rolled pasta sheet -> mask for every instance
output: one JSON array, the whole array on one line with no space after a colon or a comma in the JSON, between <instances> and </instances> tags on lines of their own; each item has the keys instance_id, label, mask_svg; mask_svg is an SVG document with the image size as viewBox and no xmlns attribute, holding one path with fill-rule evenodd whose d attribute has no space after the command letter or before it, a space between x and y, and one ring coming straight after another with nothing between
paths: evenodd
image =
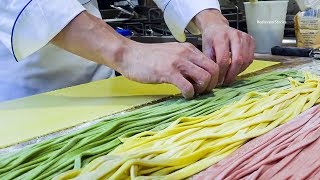
<instances>
[{"instance_id":1,"label":"rolled pasta sheet","mask_svg":"<svg viewBox=\"0 0 320 180\"><path fill-rule=\"evenodd\" d=\"M102 156L94 160L82 169L73 170L62 174L54 179L67 179L71 178L82 179L182 179L187 178L201 171L218 162L236 150L249 140L264 134L270 131L278 126L287 122L312 106L319 101L320 93L320 78L308 73L305 76L304 84L291 78L290 77L291 87L286 89L274 89L266 93L252 92L248 93L238 101L224 107L219 110L205 116L191 117L183 117L178 119L165 129L158 132L146 131L129 138L121 139L125 142L106 156Z\"/></svg>"}]
</instances>

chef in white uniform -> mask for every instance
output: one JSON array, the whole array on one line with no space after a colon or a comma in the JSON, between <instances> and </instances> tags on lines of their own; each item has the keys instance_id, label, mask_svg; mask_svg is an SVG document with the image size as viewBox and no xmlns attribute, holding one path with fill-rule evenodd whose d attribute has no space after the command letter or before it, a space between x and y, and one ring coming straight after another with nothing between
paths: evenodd
<instances>
[{"instance_id":1,"label":"chef in white uniform","mask_svg":"<svg viewBox=\"0 0 320 180\"><path fill-rule=\"evenodd\" d=\"M165 20L170 30L178 41L185 41L184 29L196 34L202 33L203 41L203 54L191 45L186 43L142 44L127 39L119 35L109 26L102 21L95 2L87 0L2 0L0 4L0 101L23 97L62 88L107 78L114 76L114 69L122 73L127 78L144 83L171 83L177 86L186 98L190 98L195 94L212 90L216 85L229 84L235 79L236 75L242 71L252 62L255 45L252 37L228 26L227 22L219 10L219 4L217 0L155 0L156 4L164 11Z\"/></svg>"}]
</instances>

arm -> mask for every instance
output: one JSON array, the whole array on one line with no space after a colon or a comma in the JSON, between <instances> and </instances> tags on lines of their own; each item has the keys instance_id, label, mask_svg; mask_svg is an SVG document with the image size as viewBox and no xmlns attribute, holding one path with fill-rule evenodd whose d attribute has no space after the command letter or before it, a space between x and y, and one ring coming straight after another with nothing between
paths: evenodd
<instances>
[{"instance_id":1,"label":"arm","mask_svg":"<svg viewBox=\"0 0 320 180\"><path fill-rule=\"evenodd\" d=\"M177 86L181 91L184 97L191 98L194 94L212 90L215 86L217 82L217 77L218 69L216 65L193 46L187 43L182 44L178 43L150 44L144 44L132 41L119 35L109 26L103 21L83 11L75 18L57 35L50 41L57 46L73 53L91 60L108 66L118 71L128 78L143 83L171 83Z\"/></svg>"},{"instance_id":2,"label":"arm","mask_svg":"<svg viewBox=\"0 0 320 180\"><path fill-rule=\"evenodd\" d=\"M95 62L109 66L120 72L130 79L145 83L171 83L177 86L181 91L184 97L190 98L195 94L201 93L212 90L215 86L217 82L217 76L218 70L214 62L207 58L193 46L187 43L181 44L176 43L160 44L143 44L131 41L119 35L109 26L101 20L87 13L82 5L76 0L57 0L53 1L49 0L5 0L0 5L0 13L1 17L5 17L7 21L0 21L0 39L12 52L17 61L22 60L48 44L52 43L59 47Z\"/></svg>"},{"instance_id":3,"label":"arm","mask_svg":"<svg viewBox=\"0 0 320 180\"><path fill-rule=\"evenodd\" d=\"M219 65L219 85L224 84L229 84L233 82L237 75L247 68L251 63L253 59L255 47L255 43L253 38L247 34L229 27L228 22L221 14L218 0L203 0L199 1L189 0L154 0L157 4L164 12L165 21L172 33L178 41L185 41L186 38L183 30L187 29L194 34L202 34L203 53Z\"/></svg>"}]
</instances>

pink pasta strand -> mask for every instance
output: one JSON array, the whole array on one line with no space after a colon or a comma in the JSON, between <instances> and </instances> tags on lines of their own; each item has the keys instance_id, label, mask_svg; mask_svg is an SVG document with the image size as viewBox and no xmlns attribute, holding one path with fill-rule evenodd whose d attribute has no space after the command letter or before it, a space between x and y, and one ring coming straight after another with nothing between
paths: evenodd
<instances>
[{"instance_id":1,"label":"pink pasta strand","mask_svg":"<svg viewBox=\"0 0 320 180\"><path fill-rule=\"evenodd\" d=\"M193 177L193 179L231 179L293 179L320 179L320 104L308 110L289 122L260 137L254 139L247 143L227 158L223 160L204 171Z\"/></svg>"}]
</instances>

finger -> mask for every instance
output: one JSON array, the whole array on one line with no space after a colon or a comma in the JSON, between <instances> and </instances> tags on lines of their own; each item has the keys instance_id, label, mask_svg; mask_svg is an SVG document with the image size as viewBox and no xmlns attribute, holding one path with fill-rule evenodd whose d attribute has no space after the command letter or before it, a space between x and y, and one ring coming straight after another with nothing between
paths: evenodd
<instances>
[{"instance_id":1,"label":"finger","mask_svg":"<svg viewBox=\"0 0 320 180\"><path fill-rule=\"evenodd\" d=\"M179 73L177 73L173 75L168 79L168 83L174 84L181 92L184 98L189 99L191 99L194 95L194 88L192 84L181 74Z\"/></svg>"},{"instance_id":2,"label":"finger","mask_svg":"<svg viewBox=\"0 0 320 180\"><path fill-rule=\"evenodd\" d=\"M196 47L192 44L190 43L183 43L184 45L185 46L194 52L198 54L202 54L202 52Z\"/></svg>"},{"instance_id":3,"label":"finger","mask_svg":"<svg viewBox=\"0 0 320 180\"><path fill-rule=\"evenodd\" d=\"M211 78L210 79L208 84L204 92L210 92L213 88L217 86L219 74L219 69L217 64L212 60L206 57L203 53L200 54L194 57L191 57L190 61L203 69L209 73Z\"/></svg>"},{"instance_id":4,"label":"finger","mask_svg":"<svg viewBox=\"0 0 320 180\"><path fill-rule=\"evenodd\" d=\"M250 65L253 61L253 56L254 54L252 46L253 46L253 42L251 36L247 35L249 34L243 33L242 32L243 39L242 43L243 51L241 51L243 55L243 64L241 69L239 73L243 72L246 68L250 66Z\"/></svg>"},{"instance_id":5,"label":"finger","mask_svg":"<svg viewBox=\"0 0 320 180\"><path fill-rule=\"evenodd\" d=\"M232 83L241 71L244 64L244 57L245 59L243 52L244 51L246 47L244 47L242 41L244 41L242 38L241 32L239 31L235 31L237 32L232 32L232 34L230 36L231 49L232 57L231 64L226 76L224 83L224 85L228 85Z\"/></svg>"},{"instance_id":6,"label":"finger","mask_svg":"<svg viewBox=\"0 0 320 180\"><path fill-rule=\"evenodd\" d=\"M204 92L206 89L211 79L211 75L205 70L195 64L190 61L180 61L178 66L176 66L176 67L184 77L188 78L192 80L191 83L193 84L194 88L196 94L200 94Z\"/></svg>"},{"instance_id":7,"label":"finger","mask_svg":"<svg viewBox=\"0 0 320 180\"><path fill-rule=\"evenodd\" d=\"M217 63L219 67L219 74L218 85L219 85L223 84L224 80L229 68L230 64L230 54L229 39L228 34L224 33L223 35L215 36L215 38L213 42L213 45L216 56L215 58Z\"/></svg>"},{"instance_id":8,"label":"finger","mask_svg":"<svg viewBox=\"0 0 320 180\"><path fill-rule=\"evenodd\" d=\"M250 34L249 37L250 45L248 46L250 46L249 51L249 55L250 65L252 63L254 59L254 55L256 47L255 40Z\"/></svg>"},{"instance_id":9,"label":"finger","mask_svg":"<svg viewBox=\"0 0 320 180\"><path fill-rule=\"evenodd\" d=\"M202 42L202 51L204 55L215 62L216 62L214 49L213 46L213 42L211 38L209 38L203 37Z\"/></svg>"},{"instance_id":10,"label":"finger","mask_svg":"<svg viewBox=\"0 0 320 180\"><path fill-rule=\"evenodd\" d=\"M205 92L209 92L218 85L219 72L219 68L217 64L216 63L215 52L213 48L213 43L211 38L207 38L203 37L202 45L202 49L203 53L200 53L206 57L200 58L202 60L198 61L193 62L210 73L211 77L211 79L209 83L207 88L206 88ZM206 60L208 59L209 61Z\"/></svg>"},{"instance_id":11,"label":"finger","mask_svg":"<svg viewBox=\"0 0 320 180\"><path fill-rule=\"evenodd\" d=\"M180 69L182 74L186 77L190 78L192 79L191 83L192 82L196 94L200 94L204 93L208 86L210 82L211 78L211 74L202 68L193 63L189 61L186 61L185 68L181 69Z\"/></svg>"}]
</instances>

